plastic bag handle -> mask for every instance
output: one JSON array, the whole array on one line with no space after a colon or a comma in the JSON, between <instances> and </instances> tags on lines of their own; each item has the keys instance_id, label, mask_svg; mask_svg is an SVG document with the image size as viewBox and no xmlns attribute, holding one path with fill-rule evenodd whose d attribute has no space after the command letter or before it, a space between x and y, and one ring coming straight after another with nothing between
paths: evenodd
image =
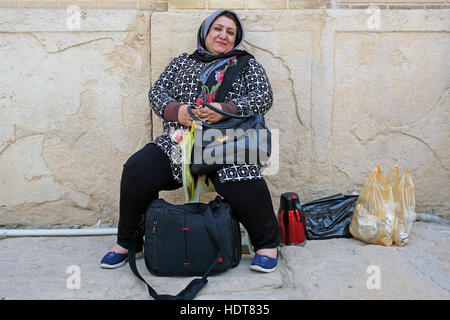
<instances>
[{"instance_id":1,"label":"plastic bag handle","mask_svg":"<svg viewBox=\"0 0 450 320\"><path fill-rule=\"evenodd\" d=\"M387 175L386 174L386 178L389 182L391 179L392 172L395 168L396 170L395 183L397 186L400 180L399 166L398 165L394 165L389 171Z\"/></svg>"},{"instance_id":2,"label":"plastic bag handle","mask_svg":"<svg viewBox=\"0 0 450 320\"><path fill-rule=\"evenodd\" d=\"M414 186L415 186L411 176L408 169L405 169L404 173L403 171L402 179L404 179L408 181L410 185L414 188Z\"/></svg>"}]
</instances>

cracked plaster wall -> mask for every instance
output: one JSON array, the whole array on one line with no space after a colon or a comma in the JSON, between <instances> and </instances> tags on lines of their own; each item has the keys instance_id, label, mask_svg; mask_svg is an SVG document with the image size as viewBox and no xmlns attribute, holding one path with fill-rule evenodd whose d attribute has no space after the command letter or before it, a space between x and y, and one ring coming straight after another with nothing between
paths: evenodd
<instances>
[{"instance_id":1,"label":"cracked plaster wall","mask_svg":"<svg viewBox=\"0 0 450 320\"><path fill-rule=\"evenodd\" d=\"M415 10L382 12L380 30L368 30L365 10L308 10L299 12L241 12L247 33L243 48L251 52L264 65L273 85L275 104L266 116L267 126L280 132L280 164L276 174L266 176L276 209L282 192L295 191L306 201L336 193L359 192L370 170L379 163L385 172L397 162L401 168L409 168L416 182L416 203L419 211L435 211L438 215L449 216L449 140L450 72L448 59L450 47L448 10ZM1 9L0 22L0 226L92 225L99 220L104 223L117 223L119 189L122 166L128 157L162 131L160 119L149 112L147 90L174 55L194 50L197 27L208 13L204 12L174 12L154 13L132 10L84 10L80 30L68 30L65 21L67 14L64 10L34 9ZM161 192L168 201L184 202L183 192ZM213 196L205 193L200 200L207 201Z\"/></svg>"},{"instance_id":2,"label":"cracked plaster wall","mask_svg":"<svg viewBox=\"0 0 450 320\"><path fill-rule=\"evenodd\" d=\"M105 223L117 221L119 183L122 167L127 158L150 139L150 118L147 94L150 83L150 49L149 12L130 10L84 10L79 31L68 29L66 23L69 14L64 10L27 10L1 9L0 24L0 226L94 225L99 219Z\"/></svg>"}]
</instances>

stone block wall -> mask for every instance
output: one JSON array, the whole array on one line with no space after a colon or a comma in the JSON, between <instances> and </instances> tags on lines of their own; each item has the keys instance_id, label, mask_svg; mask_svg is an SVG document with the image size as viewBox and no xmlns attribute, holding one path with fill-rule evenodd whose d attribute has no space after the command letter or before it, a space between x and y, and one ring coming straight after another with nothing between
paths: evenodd
<instances>
[{"instance_id":1,"label":"stone block wall","mask_svg":"<svg viewBox=\"0 0 450 320\"><path fill-rule=\"evenodd\" d=\"M337 4L340 9L362 9L372 5L377 6L381 9L436 9L449 8L450 4L450 0L170 0L166 1L152 0L0 0L0 7L21 8L65 8L71 5L76 5L82 8L121 9L135 9L157 11L198 10L212 10L226 8L240 10L286 10L313 9L334 8L333 4Z\"/></svg>"},{"instance_id":2,"label":"stone block wall","mask_svg":"<svg viewBox=\"0 0 450 320\"><path fill-rule=\"evenodd\" d=\"M336 193L359 192L372 168L380 163L384 172L397 162L401 169L409 168L416 182L417 211L450 216L449 176L450 136L449 116L450 100L450 37L449 10L382 10L379 17L362 10L238 10L246 26L247 34L243 48L251 52L264 66L271 80L275 96L274 107L266 116L269 127L280 132L280 162L276 174L266 176L276 209L282 192L295 191L306 201ZM66 9L23 9L1 8L0 20L0 226L15 227L66 226L92 225L98 222L116 224L118 217L118 199L122 166L128 157L161 132L160 119L150 113L147 95L150 86L173 56L194 50L197 26L209 13L201 10L159 12L131 9L86 9L81 12L78 29ZM185 202L180 191L160 194L170 201Z\"/></svg>"},{"instance_id":3,"label":"stone block wall","mask_svg":"<svg viewBox=\"0 0 450 320\"><path fill-rule=\"evenodd\" d=\"M1 9L0 22L0 224L10 226L91 225L101 220L104 224L118 219L118 198L122 165L130 155L150 140L151 121L147 94L150 86L150 12L131 10L88 10L81 12L78 28L76 19L64 9Z\"/></svg>"}]
</instances>

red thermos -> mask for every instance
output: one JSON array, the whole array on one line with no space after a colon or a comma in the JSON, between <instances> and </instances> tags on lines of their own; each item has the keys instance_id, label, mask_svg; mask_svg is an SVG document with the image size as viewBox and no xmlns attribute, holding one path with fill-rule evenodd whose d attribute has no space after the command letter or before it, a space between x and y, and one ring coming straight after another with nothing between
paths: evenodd
<instances>
[{"instance_id":1,"label":"red thermos","mask_svg":"<svg viewBox=\"0 0 450 320\"><path fill-rule=\"evenodd\" d=\"M288 192L282 194L280 200L280 207L278 211L277 218L280 229L281 237L281 243L287 245L300 245L302 246L306 244L306 234L305 215L301 207L298 195L296 193Z\"/></svg>"}]
</instances>

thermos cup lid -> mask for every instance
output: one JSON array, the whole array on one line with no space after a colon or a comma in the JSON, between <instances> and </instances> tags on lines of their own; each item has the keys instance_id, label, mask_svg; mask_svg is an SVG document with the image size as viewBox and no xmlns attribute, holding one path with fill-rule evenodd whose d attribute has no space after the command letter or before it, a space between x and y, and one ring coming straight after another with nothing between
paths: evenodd
<instances>
[{"instance_id":1,"label":"thermos cup lid","mask_svg":"<svg viewBox=\"0 0 450 320\"><path fill-rule=\"evenodd\" d=\"M295 202L299 202L299 199L298 194L297 194L293 192L285 192L287 193L283 193L280 198L280 209L287 211L295 210Z\"/></svg>"}]
</instances>

